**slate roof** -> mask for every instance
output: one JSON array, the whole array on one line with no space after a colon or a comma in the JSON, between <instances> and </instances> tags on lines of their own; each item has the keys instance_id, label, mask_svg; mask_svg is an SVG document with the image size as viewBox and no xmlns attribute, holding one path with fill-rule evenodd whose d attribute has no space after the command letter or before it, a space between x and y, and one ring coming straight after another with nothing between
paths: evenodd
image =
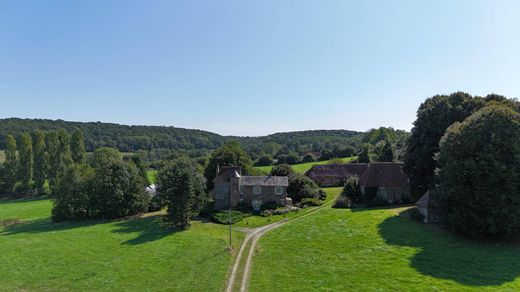
<instances>
[{"instance_id":1,"label":"slate roof","mask_svg":"<svg viewBox=\"0 0 520 292\"><path fill-rule=\"evenodd\" d=\"M228 166L224 166L220 167L219 171L213 182L229 182L231 176L237 176L239 177L241 172L241 168L240 167Z\"/></svg>"},{"instance_id":2,"label":"slate roof","mask_svg":"<svg viewBox=\"0 0 520 292\"><path fill-rule=\"evenodd\" d=\"M319 165L315 165L305 174L311 178L328 177L339 177L344 178L354 176L360 177L366 170L368 168L368 164L362 163L351 163L347 164L341 164L333 165L335 164Z\"/></svg>"},{"instance_id":3,"label":"slate roof","mask_svg":"<svg viewBox=\"0 0 520 292\"><path fill-rule=\"evenodd\" d=\"M402 163L394 162L375 162L369 164L367 169L360 177L359 184L368 187L406 187L408 184L408 180L402 169L403 165Z\"/></svg>"},{"instance_id":4,"label":"slate roof","mask_svg":"<svg viewBox=\"0 0 520 292\"><path fill-rule=\"evenodd\" d=\"M251 186L288 186L288 177L286 176L243 176L241 177L240 178L240 185Z\"/></svg>"}]
</instances>

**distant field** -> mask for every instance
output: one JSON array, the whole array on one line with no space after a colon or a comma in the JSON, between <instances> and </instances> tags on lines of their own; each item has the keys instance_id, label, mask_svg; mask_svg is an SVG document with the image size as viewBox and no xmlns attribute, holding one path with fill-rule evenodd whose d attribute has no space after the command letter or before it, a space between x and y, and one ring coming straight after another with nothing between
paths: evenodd
<instances>
[{"instance_id":1,"label":"distant field","mask_svg":"<svg viewBox=\"0 0 520 292\"><path fill-rule=\"evenodd\" d=\"M327 164L331 161L329 160L325 161L320 161L305 163L293 165L291 165L296 173L304 173L308 170L314 165L320 165ZM270 172L273 167L274 166L262 166L260 167L255 167L255 169L257 169L263 172L268 173ZM347 158L341 158L345 164L358 158L356 157L349 157Z\"/></svg>"},{"instance_id":2,"label":"distant field","mask_svg":"<svg viewBox=\"0 0 520 292\"><path fill-rule=\"evenodd\" d=\"M147 176L149 181L152 183L155 183L156 182L157 170L147 170L146 173Z\"/></svg>"},{"instance_id":3,"label":"distant field","mask_svg":"<svg viewBox=\"0 0 520 292\"><path fill-rule=\"evenodd\" d=\"M158 216L139 219L104 221L100 220L80 222L51 223L49 219L51 204L50 200L34 200L30 201L0 201L0 258L1 291L165 291L220 291L224 284L230 263L234 257L225 250L227 244L228 230L226 226L209 223L193 222L193 226L187 231L175 232L168 228ZM233 240L236 252L244 235L239 232L233 232ZM25 220L22 224L6 225L14 219Z\"/></svg>"}]
</instances>

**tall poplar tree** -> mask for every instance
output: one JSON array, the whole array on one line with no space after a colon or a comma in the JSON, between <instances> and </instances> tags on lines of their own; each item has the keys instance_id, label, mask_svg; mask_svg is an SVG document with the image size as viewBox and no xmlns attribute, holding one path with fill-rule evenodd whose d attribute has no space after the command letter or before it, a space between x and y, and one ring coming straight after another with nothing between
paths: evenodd
<instances>
[{"instance_id":1,"label":"tall poplar tree","mask_svg":"<svg viewBox=\"0 0 520 292\"><path fill-rule=\"evenodd\" d=\"M77 164L82 164L86 163L86 152L85 148L83 132L79 129L78 129L72 134L71 145L72 157L73 161Z\"/></svg>"},{"instance_id":2,"label":"tall poplar tree","mask_svg":"<svg viewBox=\"0 0 520 292\"><path fill-rule=\"evenodd\" d=\"M15 138L10 134L6 136L7 144L5 155L5 160L4 164L6 175L6 183L10 192L14 191L15 185L17 181L17 144Z\"/></svg>"},{"instance_id":3,"label":"tall poplar tree","mask_svg":"<svg viewBox=\"0 0 520 292\"><path fill-rule=\"evenodd\" d=\"M29 191L32 189L33 167L34 169L33 152L32 139L29 133L24 133L20 136L19 149L18 176L18 180L21 181L22 185L24 191Z\"/></svg>"},{"instance_id":4,"label":"tall poplar tree","mask_svg":"<svg viewBox=\"0 0 520 292\"><path fill-rule=\"evenodd\" d=\"M60 161L59 144L60 144L57 132L53 131L54 132L49 132L46 136L48 159L49 168L48 172L49 186L52 192L54 190L57 184L58 175L58 171L60 166Z\"/></svg>"},{"instance_id":5,"label":"tall poplar tree","mask_svg":"<svg viewBox=\"0 0 520 292\"><path fill-rule=\"evenodd\" d=\"M45 134L41 131L35 131L34 152L34 176L35 188L37 193L44 193L44 186L47 176L49 168L49 156L46 150Z\"/></svg>"}]
</instances>

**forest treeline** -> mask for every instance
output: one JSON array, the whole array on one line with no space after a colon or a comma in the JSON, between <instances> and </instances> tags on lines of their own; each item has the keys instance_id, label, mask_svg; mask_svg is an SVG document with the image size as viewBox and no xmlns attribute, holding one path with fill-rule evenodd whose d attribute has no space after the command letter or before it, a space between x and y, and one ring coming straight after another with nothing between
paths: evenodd
<instances>
[{"instance_id":1,"label":"forest treeline","mask_svg":"<svg viewBox=\"0 0 520 292\"><path fill-rule=\"evenodd\" d=\"M86 151L91 152L101 147L110 147L115 148L122 152L150 151L159 149L178 150L184 151L194 157L206 156L213 150L230 141L238 141L246 151L254 160L262 154L289 153L293 152L302 153L324 149L331 149L336 145L350 145L356 147L367 139L366 133L347 130L319 130L279 133L257 137L224 136L206 131L163 126L132 126L98 122L72 122L59 120L9 118L0 120L0 149L6 149L6 138L9 133L16 137L25 132L32 132L36 130L47 131L58 131L63 130L71 134L76 130L81 130L84 135Z\"/></svg>"}]
</instances>

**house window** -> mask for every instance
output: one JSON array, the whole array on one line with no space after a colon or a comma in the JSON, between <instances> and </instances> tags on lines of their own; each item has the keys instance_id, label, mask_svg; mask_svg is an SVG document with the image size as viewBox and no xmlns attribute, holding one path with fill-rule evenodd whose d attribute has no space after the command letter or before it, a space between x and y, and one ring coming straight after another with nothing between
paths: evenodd
<instances>
[{"instance_id":1,"label":"house window","mask_svg":"<svg viewBox=\"0 0 520 292\"><path fill-rule=\"evenodd\" d=\"M239 188L239 190L240 194L244 194L244 185L240 185Z\"/></svg>"},{"instance_id":2,"label":"house window","mask_svg":"<svg viewBox=\"0 0 520 292\"><path fill-rule=\"evenodd\" d=\"M284 192L283 187L279 186L276 186L275 189L275 194L278 195L283 195Z\"/></svg>"},{"instance_id":3,"label":"house window","mask_svg":"<svg viewBox=\"0 0 520 292\"><path fill-rule=\"evenodd\" d=\"M254 186L253 189L253 194L256 195L261 195L262 193L262 187L260 186Z\"/></svg>"}]
</instances>

